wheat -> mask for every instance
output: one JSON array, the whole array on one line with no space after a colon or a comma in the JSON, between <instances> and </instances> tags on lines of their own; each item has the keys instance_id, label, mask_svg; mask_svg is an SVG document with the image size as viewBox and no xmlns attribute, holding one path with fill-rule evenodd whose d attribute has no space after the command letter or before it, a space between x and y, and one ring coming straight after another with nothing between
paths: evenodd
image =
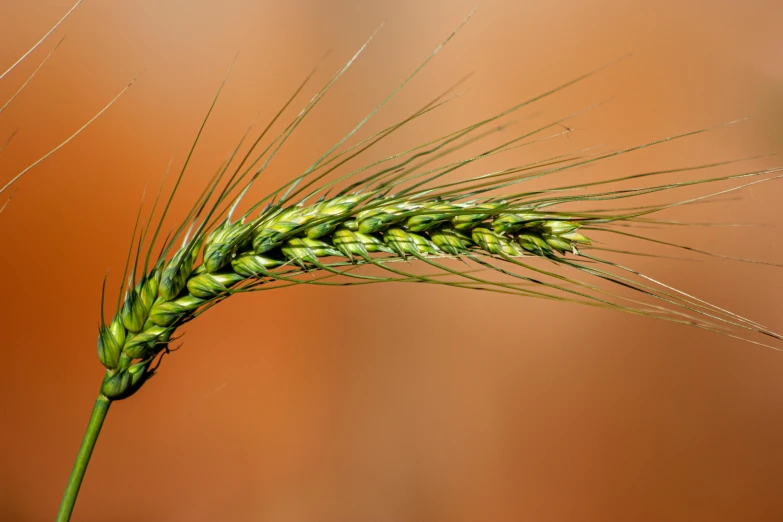
<instances>
[{"instance_id":1,"label":"wheat","mask_svg":"<svg viewBox=\"0 0 783 522\"><path fill-rule=\"evenodd\" d=\"M302 284L340 286L383 283L422 283L569 302L632 313L690 325L754 342L749 336L759 334L778 340L782 338L764 326L668 286L633 269L599 257L592 237L603 234L623 234L656 244L677 245L617 228L666 223L653 218L655 213L676 206L696 203L746 186L775 179L780 169L759 170L731 175L631 188L613 188L612 183L721 166L730 162L638 174L605 181L507 193L524 182L711 130L703 129L609 153L583 150L456 181L446 175L490 157L566 133L538 137L575 115L563 117L473 157L428 169L429 164L465 144L474 134L515 111L586 78L596 70L481 121L327 181L341 167L395 131L448 103L448 91L405 119L337 153L340 148L419 71L421 66L349 133L301 174L255 203L235 220L239 205L291 134L361 53L361 48L262 151L257 151L268 131L306 83L307 79L237 163L240 143L169 237L160 243L159 233L203 129L217 100L216 96L153 230L151 226L164 185L160 189L145 227L136 222L123 280L128 276L123 299L118 298L113 319L104 323L102 299L98 339L98 358L106 369L94 412L65 495L58 520L68 520L90 455L110 403L134 395L157 371L180 327L235 294ZM683 187L749 178L724 190L667 204L589 210L568 208L583 202L613 202ZM424 274L406 265L411 260L436 271ZM586 276L587 282L566 274L560 268ZM153 247L161 250L153 260ZM595 189L608 183L607 191ZM440 45L422 66L441 49Z\"/></svg>"}]
</instances>

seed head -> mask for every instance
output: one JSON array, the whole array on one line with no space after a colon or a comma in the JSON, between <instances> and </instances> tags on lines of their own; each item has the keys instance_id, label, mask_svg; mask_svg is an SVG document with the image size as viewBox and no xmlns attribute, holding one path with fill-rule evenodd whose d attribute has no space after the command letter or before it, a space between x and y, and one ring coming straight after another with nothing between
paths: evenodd
<instances>
[{"instance_id":1,"label":"seed head","mask_svg":"<svg viewBox=\"0 0 783 522\"><path fill-rule=\"evenodd\" d=\"M127 292L121 315L123 324L127 330L134 333L141 331L146 320L149 310L142 299L137 289L132 289Z\"/></svg>"},{"instance_id":2,"label":"seed head","mask_svg":"<svg viewBox=\"0 0 783 522\"><path fill-rule=\"evenodd\" d=\"M469 213L456 216L452 218L452 225L454 229L460 231L469 230L475 227L491 216L493 213L492 211L504 206L506 202L500 201L502 202L481 204L472 206L470 210L486 210L489 212L483 213Z\"/></svg>"},{"instance_id":3,"label":"seed head","mask_svg":"<svg viewBox=\"0 0 783 522\"><path fill-rule=\"evenodd\" d=\"M250 278L268 275L270 269L276 268L284 264L284 261L267 256L257 254L254 252L249 252L238 255L231 263L232 269L238 274L246 278Z\"/></svg>"},{"instance_id":4,"label":"seed head","mask_svg":"<svg viewBox=\"0 0 783 522\"><path fill-rule=\"evenodd\" d=\"M185 295L181 297L170 301L162 299L155 303L150 312L149 318L156 326L166 327L171 325L181 318L187 312L195 310L205 302L204 300L191 295Z\"/></svg>"},{"instance_id":5,"label":"seed head","mask_svg":"<svg viewBox=\"0 0 783 522\"><path fill-rule=\"evenodd\" d=\"M245 279L243 276L232 271L217 273L206 273L195 276L189 279L187 283L188 292L195 297L203 299L209 299L225 292L234 285Z\"/></svg>"},{"instance_id":6,"label":"seed head","mask_svg":"<svg viewBox=\"0 0 783 522\"><path fill-rule=\"evenodd\" d=\"M125 341L125 335L126 331L119 317L115 317L108 326L102 325L99 330L98 345L98 355L101 362L107 369L115 369L119 361L120 354Z\"/></svg>"},{"instance_id":7,"label":"seed head","mask_svg":"<svg viewBox=\"0 0 783 522\"><path fill-rule=\"evenodd\" d=\"M205 242L203 258L203 267L208 272L214 272L219 270L231 261L232 257L240 243L245 239L245 236L250 227L239 222L231 224L226 220L210 234Z\"/></svg>"},{"instance_id":8,"label":"seed head","mask_svg":"<svg viewBox=\"0 0 783 522\"><path fill-rule=\"evenodd\" d=\"M430 233L430 237L435 245L441 250L451 255L457 255L466 254L472 242L472 238L461 232L446 226L435 229Z\"/></svg>"},{"instance_id":9,"label":"seed head","mask_svg":"<svg viewBox=\"0 0 783 522\"><path fill-rule=\"evenodd\" d=\"M406 214L413 211L419 210L421 206L414 203L406 202L400 202L377 208L360 212L357 215L358 231L364 234L370 234L379 232L395 224L402 222L406 218Z\"/></svg>"},{"instance_id":10,"label":"seed head","mask_svg":"<svg viewBox=\"0 0 783 522\"><path fill-rule=\"evenodd\" d=\"M522 255L522 251L510 242L505 236L497 234L488 228L482 227L477 227L472 230L472 240L482 249L492 254L513 257L518 257Z\"/></svg>"},{"instance_id":11,"label":"seed head","mask_svg":"<svg viewBox=\"0 0 783 522\"><path fill-rule=\"evenodd\" d=\"M200 242L181 250L174 255L172 259L166 266L162 273L159 289L160 296L166 300L170 300L174 298L183 290L192 271L194 263L199 253Z\"/></svg>"},{"instance_id":12,"label":"seed head","mask_svg":"<svg viewBox=\"0 0 783 522\"><path fill-rule=\"evenodd\" d=\"M148 369L151 359L129 365L126 369L122 369L111 374L107 373L105 378L101 387L101 393L111 400L119 400L129 397L139 389L149 375Z\"/></svg>"}]
</instances>

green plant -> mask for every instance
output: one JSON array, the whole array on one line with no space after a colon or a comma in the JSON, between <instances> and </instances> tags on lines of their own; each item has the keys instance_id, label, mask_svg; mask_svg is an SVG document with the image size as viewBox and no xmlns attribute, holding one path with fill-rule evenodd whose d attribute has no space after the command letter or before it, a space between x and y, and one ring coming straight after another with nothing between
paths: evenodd
<instances>
[{"instance_id":1,"label":"green plant","mask_svg":"<svg viewBox=\"0 0 783 522\"><path fill-rule=\"evenodd\" d=\"M782 338L762 325L677 290L628 267L603 259L591 239L594 234L619 234L648 239L625 228L659 222L650 216L667 208L694 203L746 186L774 179L781 168L627 189L613 187L614 183L724 165L720 163L667 170L525 192L512 192L520 183L711 130L702 129L602 155L586 150L462 179L448 177L455 171L493 156L549 138L541 136L574 116L564 117L469 158L434 167L429 164L460 147L504 116L584 79L596 70L472 125L339 176L336 170L391 134L448 103L447 92L403 120L343 150L337 151L449 41L451 35L423 64L357 126L301 174L239 213L242 200L302 121L361 53L364 46L329 80L282 131L262 147L269 131L303 88L307 79L242 156L243 139L170 236L160 241L160 231L215 103L216 96L153 229L152 225L165 185L165 177L145 227L140 225L140 208L122 280L127 282L118 295L113 318L105 324L102 303L97 353L106 370L93 413L63 500L58 520L69 520L87 466L111 402L131 397L155 374L178 328L234 294L272 289L301 284L340 286L399 282L433 284L555 300L627 312L685 324L754 342L749 336L758 334L778 340ZM731 188L672 203L618 208L584 209L579 204L617 201L680 188L743 178L751 179ZM561 266L617 288L616 292L559 272ZM427 272L400 263L415 259Z\"/></svg>"}]
</instances>

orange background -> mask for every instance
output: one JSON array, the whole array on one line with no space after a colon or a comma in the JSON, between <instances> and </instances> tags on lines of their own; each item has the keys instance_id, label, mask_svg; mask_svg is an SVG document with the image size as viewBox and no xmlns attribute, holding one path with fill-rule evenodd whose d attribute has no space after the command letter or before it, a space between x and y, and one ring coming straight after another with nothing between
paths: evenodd
<instances>
[{"instance_id":1,"label":"orange background","mask_svg":"<svg viewBox=\"0 0 783 522\"><path fill-rule=\"evenodd\" d=\"M771 521L783 519L783 354L684 326L599 310L437 287L390 285L337 289L305 287L233 298L188 327L184 348L166 359L160 373L134 397L112 408L82 489L73 520L302 521ZM30 174L0 218L1 332L3 375L0 379L0 521L53 520L102 375L94 349L101 282L108 267L113 299L144 183L156 187L171 156L179 167L214 93L237 49L240 53L173 212L181 215L238 139L257 109L266 122L326 50L332 50L312 86L321 85L384 19L378 38L288 144L258 194L302 171L391 91L474 6L473 0L415 2L87 1L40 50L0 85L5 101L62 35L68 36L48 64L0 119L0 141L18 128L19 134L0 157L0 181L6 180L73 131L145 68L139 82L85 133ZM364 159L374 159L501 110L631 51L633 57L515 117L509 134L612 96L612 102L573 121L577 131L541 148L519 151L480 166L487 170L601 143L621 147L749 116L748 122L561 176L557 183L777 152L783 139L783 5L779 2L490 1L425 71L367 127L366 136L414 110L470 71L469 93ZM780 269L705 258L693 261L617 258L687 291L783 331ZM776 182L740 191L741 199L671 211L670 219L764 223L766 227L675 229L672 238L714 251L782 263L780 232L783 184ZM0 2L0 70L14 61L70 7L69 1ZM775 156L731 169L781 165Z\"/></svg>"}]
</instances>

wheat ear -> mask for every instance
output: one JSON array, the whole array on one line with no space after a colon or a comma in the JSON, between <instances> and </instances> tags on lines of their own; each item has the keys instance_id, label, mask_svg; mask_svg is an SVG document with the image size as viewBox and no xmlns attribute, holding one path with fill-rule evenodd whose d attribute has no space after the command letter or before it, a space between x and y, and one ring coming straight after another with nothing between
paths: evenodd
<instances>
[{"instance_id":1,"label":"wheat ear","mask_svg":"<svg viewBox=\"0 0 783 522\"><path fill-rule=\"evenodd\" d=\"M337 153L338 149L416 74L420 67L348 134L301 174L255 203L238 218L233 217L253 183L263 174L287 139L359 55L361 49L260 153L256 151L272 124L263 131L230 174L242 141L167 239L159 245L159 233L191 156L186 160L155 227L136 222L123 280L128 276L123 299L119 296L113 318L105 324L102 304L98 335L98 356L105 369L99 395L58 515L58 522L69 520L92 451L111 402L131 397L155 374L178 328L234 294L302 284L342 286L398 282L432 284L568 302L627 312L689 325L762 344L749 338L756 333L778 341L782 337L760 324L668 286L633 269L597 256L593 235L630 234L625 227L665 223L652 215L673 206L698 203L749 185L774 180L781 169L760 170L680 182L619 189L611 183L718 167L729 162L637 174L611 180L508 194L508 190L524 182L711 130L703 129L605 154L584 150L455 181L444 176L489 157L565 134L543 135L570 117L563 117L473 157L432 167L431 163L460 148L500 118L586 78L591 72L477 123L326 181L336 170L398 129L448 103L448 91L400 122ZM637 206L627 209L568 210L573 203L616 201L689 186L746 179L728 189L664 205ZM423 274L402 262L415 261L433 271ZM586 282L561 273L560 267L587 277ZM218 97L214 98L194 145L194 149ZM151 210L152 217L160 201L162 187ZM294 99L290 98L275 118L273 124ZM649 240L642 233L633 235L641 241ZM152 256L154 246L161 246L158 256ZM595 189L609 183L607 191ZM421 66L441 49L440 45Z\"/></svg>"}]
</instances>

